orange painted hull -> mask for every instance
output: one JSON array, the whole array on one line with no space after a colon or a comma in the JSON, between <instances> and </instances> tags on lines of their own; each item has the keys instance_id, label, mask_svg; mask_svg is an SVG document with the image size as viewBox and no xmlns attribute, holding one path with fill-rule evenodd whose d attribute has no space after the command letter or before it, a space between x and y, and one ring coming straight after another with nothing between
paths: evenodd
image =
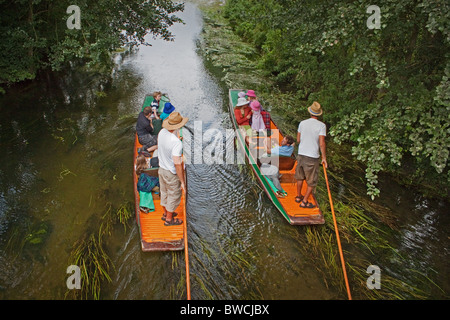
<instances>
[{"instance_id":1,"label":"orange painted hull","mask_svg":"<svg viewBox=\"0 0 450 320\"><path fill-rule=\"evenodd\" d=\"M155 211L147 213L140 210L139 202L140 202L139 192L137 190L137 185L138 177L135 171L136 160L138 153L138 149L142 147L138 140L137 135L135 135L135 139L133 159L133 176L135 200L135 204L136 220L139 227L142 251L146 252L151 251L167 251L184 250L184 229L183 224L175 226L165 226L164 222L161 218L163 215L163 209L160 204L159 194L152 192L153 200L155 207ZM185 210L186 200L183 195L180 204L175 212L179 215L176 217L185 223ZM158 176L158 168L146 170L146 173L152 176Z\"/></svg>"}]
</instances>

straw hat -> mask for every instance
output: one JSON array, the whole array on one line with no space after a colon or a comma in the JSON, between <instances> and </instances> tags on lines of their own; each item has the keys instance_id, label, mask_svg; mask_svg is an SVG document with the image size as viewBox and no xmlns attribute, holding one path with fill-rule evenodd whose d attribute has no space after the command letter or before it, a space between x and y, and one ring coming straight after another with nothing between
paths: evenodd
<instances>
[{"instance_id":1,"label":"straw hat","mask_svg":"<svg viewBox=\"0 0 450 320\"><path fill-rule=\"evenodd\" d=\"M239 97L236 105L236 107L240 107L248 104L250 102L245 98L241 97L240 99Z\"/></svg>"},{"instance_id":2,"label":"straw hat","mask_svg":"<svg viewBox=\"0 0 450 320\"><path fill-rule=\"evenodd\" d=\"M175 130L182 127L186 124L189 119L185 117L182 117L179 112L172 112L168 117L168 118L163 121L162 127L168 130Z\"/></svg>"},{"instance_id":3,"label":"straw hat","mask_svg":"<svg viewBox=\"0 0 450 320\"><path fill-rule=\"evenodd\" d=\"M314 116L318 116L322 115L323 111L320 104L318 102L314 101L312 105L309 107L308 108L309 113Z\"/></svg>"}]
</instances>

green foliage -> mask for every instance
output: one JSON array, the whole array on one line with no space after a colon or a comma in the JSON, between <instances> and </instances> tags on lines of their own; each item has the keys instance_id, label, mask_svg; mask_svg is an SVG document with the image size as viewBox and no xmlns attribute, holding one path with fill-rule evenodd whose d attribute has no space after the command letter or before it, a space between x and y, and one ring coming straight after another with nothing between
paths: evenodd
<instances>
[{"instance_id":1,"label":"green foliage","mask_svg":"<svg viewBox=\"0 0 450 320\"><path fill-rule=\"evenodd\" d=\"M127 0L123 1L107 0L94 1L80 0L75 3L68 1L32 0L18 0L8 1L0 0L0 31L3 36L0 41L0 84L7 84L35 78L39 70L49 68L56 70L81 63L85 64L90 69L101 71L108 71L112 63L111 55L116 50L125 45L133 47L142 44L146 44L144 37L149 31L155 37L160 37L166 40L172 40L173 36L168 29L173 23L182 21L172 13L183 10L184 6L168 0L138 1ZM66 22L73 13L66 13L68 6L74 4L80 7L81 29L68 29Z\"/></svg>"},{"instance_id":2,"label":"green foliage","mask_svg":"<svg viewBox=\"0 0 450 320\"><path fill-rule=\"evenodd\" d=\"M259 67L269 74L281 92L277 96L291 95L289 105L278 103L273 106L289 114L289 118L298 122L306 117L304 109L314 101L319 101L324 109L324 121L330 125L330 134L338 144L351 142L353 155L366 166L367 193L373 198L379 194L377 186L379 172L397 171L406 157L413 158L420 176L415 176L419 181L424 176L439 175L441 185L447 190L450 180L448 166L450 139L450 80L450 3L440 0L407 0L395 1L383 0L376 3L381 9L381 29L369 29L365 24L371 13L365 12L372 3L365 0L351 1L249 0L228 0L223 13L235 32L254 45L260 55Z\"/></svg>"}]
</instances>

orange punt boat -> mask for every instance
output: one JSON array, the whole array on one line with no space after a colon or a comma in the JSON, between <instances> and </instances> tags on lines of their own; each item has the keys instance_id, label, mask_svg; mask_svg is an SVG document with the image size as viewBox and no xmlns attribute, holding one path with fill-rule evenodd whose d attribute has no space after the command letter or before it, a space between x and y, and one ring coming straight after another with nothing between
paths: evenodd
<instances>
[{"instance_id":1,"label":"orange punt boat","mask_svg":"<svg viewBox=\"0 0 450 320\"><path fill-rule=\"evenodd\" d=\"M229 89L229 108L230 114L236 133L237 142L242 151L245 155L246 160L255 174L257 180L274 205L288 222L293 225L304 225L323 224L325 220L314 193L309 197L308 201L314 204L316 208L301 208L295 200L297 193L297 182L294 177L297 160L293 155L289 157L283 156L278 157L276 166L278 167L281 175L280 182L283 189L287 194L287 196L280 198L275 195L277 190L273 184L266 176L262 174L260 168L264 157L260 158L257 155L264 154L257 149L265 149L263 140L267 138L264 136L253 136L246 139L246 135L245 131L241 129L236 120L234 112L234 107L236 106L238 98L238 93L246 90L238 89ZM272 135L271 140L276 139L279 146L284 136L274 122L271 120L271 131L278 133ZM302 194L305 194L307 186L306 181L303 185Z\"/></svg>"},{"instance_id":2,"label":"orange punt boat","mask_svg":"<svg viewBox=\"0 0 450 320\"><path fill-rule=\"evenodd\" d=\"M151 191L155 209L153 212L146 213L140 209L140 197L137 188L138 177L135 170L138 151L142 146L139 142L136 133L135 138L133 161L133 176L135 200L135 204L136 220L139 228L142 251L146 252L153 251L167 251L184 250L184 244L185 231L184 227L186 210L185 211L186 201L184 194L176 211L178 219L183 220L183 224L174 226L165 226L164 222L161 218L163 215L163 209L160 204L160 197L158 192ZM144 173L158 178L158 167L144 169ZM142 109L150 105L153 100L152 95L147 95L144 100ZM165 101L162 98L158 112L161 113Z\"/></svg>"}]
</instances>

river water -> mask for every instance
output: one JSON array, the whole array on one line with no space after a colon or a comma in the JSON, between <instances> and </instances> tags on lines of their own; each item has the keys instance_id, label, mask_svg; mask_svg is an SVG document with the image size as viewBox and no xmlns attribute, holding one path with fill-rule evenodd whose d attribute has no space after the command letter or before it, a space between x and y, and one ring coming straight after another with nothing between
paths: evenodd
<instances>
[{"instance_id":1,"label":"river water","mask_svg":"<svg viewBox=\"0 0 450 320\"><path fill-rule=\"evenodd\" d=\"M70 254L75 243L87 234L96 233L102 216L109 210L133 203L132 152L135 120L146 94L159 90L168 94L177 111L190 119L187 127L201 126L203 132L213 129L223 132L232 128L228 112L227 90L207 68L197 50L197 41L202 29L202 15L196 5L188 2L181 17L186 23L171 27L176 39L173 43L152 39L152 47L140 47L137 51L119 58L112 83L106 84L91 76L76 74L12 89L0 99L0 133L2 152L0 159L0 299L64 299ZM187 168L188 192L188 232L192 299L346 299L342 284L335 284L319 260L308 249L304 227L290 226L271 203L254 180L248 166L233 164L189 164ZM448 276L449 237L447 232L450 221L446 213L447 203L426 199L389 181L382 185L383 196L379 201L397 213L398 231L387 236L389 243L401 258L394 258L390 255L369 257L385 270L404 281L415 281L407 274L419 270L425 279L430 279L426 285L418 284L428 298L447 298L450 287ZM110 273L112 281L103 283L101 298L106 299L182 299L186 297L184 277L184 253L141 253L137 226L133 217L126 228L119 224L105 240L106 249L114 265ZM346 256L361 255L359 247L346 244ZM335 183L334 187L338 195L346 187ZM356 281L349 270L350 281ZM204 138L204 146L211 142Z\"/></svg>"}]
</instances>

